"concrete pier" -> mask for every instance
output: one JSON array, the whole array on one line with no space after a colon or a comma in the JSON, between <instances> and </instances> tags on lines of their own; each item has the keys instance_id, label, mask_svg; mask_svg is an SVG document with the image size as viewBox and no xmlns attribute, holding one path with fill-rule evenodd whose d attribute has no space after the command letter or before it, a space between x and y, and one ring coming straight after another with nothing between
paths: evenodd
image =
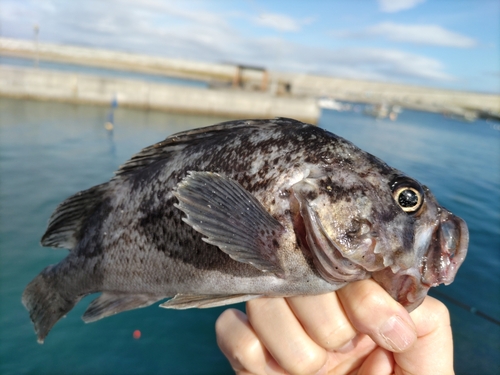
<instances>
[{"instance_id":1,"label":"concrete pier","mask_svg":"<svg viewBox=\"0 0 500 375\"><path fill-rule=\"evenodd\" d=\"M266 92L256 92L237 90L205 90L135 82L79 75L59 76L54 72L38 70L4 70L0 74L13 74L12 79L1 77L0 95L102 103L108 101L110 96L116 95L123 105L196 113L218 114L241 117L250 116L258 117L279 115L304 119L315 122L320 113L314 102L319 96L327 96L333 99L365 103L379 103L473 118L478 115L500 119L500 95L448 90L381 82L355 80L313 75L276 72L266 72ZM29 58L35 61L42 60L109 68L202 80L212 83L214 87L225 87L223 83L234 82L235 76L246 87L262 87L262 74L254 70L240 71L237 65L209 63L149 56L113 51L5 38L0 38L0 55ZM22 91L19 85L18 81L27 82ZM41 83L49 85L44 89ZM56 83L62 85L58 89Z\"/></svg>"},{"instance_id":2,"label":"concrete pier","mask_svg":"<svg viewBox=\"0 0 500 375\"><path fill-rule=\"evenodd\" d=\"M311 123L316 123L320 115L320 111L314 98L280 97L263 93L232 90L213 90L173 85L159 84L135 80L117 79L88 75L30 68L23 68L0 66L0 96L81 103L108 105L114 101L120 106L125 106L168 111L172 112L227 116L233 118L269 118L281 116L294 118Z\"/></svg>"},{"instance_id":3,"label":"concrete pier","mask_svg":"<svg viewBox=\"0 0 500 375\"><path fill-rule=\"evenodd\" d=\"M217 64L178 59L166 58L93 48L47 43L34 43L33 41L5 38L0 37L0 55L28 58L35 60L52 61L98 67L117 69L129 71L165 75L176 77L190 78L209 81L215 79L231 81L237 73L237 66L228 64ZM247 72L251 75L258 75L253 72Z\"/></svg>"},{"instance_id":4,"label":"concrete pier","mask_svg":"<svg viewBox=\"0 0 500 375\"><path fill-rule=\"evenodd\" d=\"M308 96L319 96L324 95L339 100L369 103L385 103L413 109L435 112L445 112L460 115L470 112L485 112L500 115L500 95L448 90L391 83L355 80L300 74L282 74L276 74L278 79L289 82L294 89L294 94Z\"/></svg>"}]
</instances>

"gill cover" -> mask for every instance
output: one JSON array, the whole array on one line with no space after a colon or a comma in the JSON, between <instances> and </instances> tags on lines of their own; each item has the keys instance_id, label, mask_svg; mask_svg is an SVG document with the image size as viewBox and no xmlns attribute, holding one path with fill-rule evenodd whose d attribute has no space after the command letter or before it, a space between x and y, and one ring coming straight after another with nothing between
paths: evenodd
<instances>
[{"instance_id":1,"label":"gill cover","mask_svg":"<svg viewBox=\"0 0 500 375\"><path fill-rule=\"evenodd\" d=\"M316 267L321 276L326 280L332 283L346 283L370 277L365 268L355 263L346 257L340 245L333 239L329 237L318 217L315 209L314 199L316 196L316 185L313 179L306 179L294 184L291 188L291 210L294 220L294 224L295 230L298 235L300 245L309 249Z\"/></svg>"}]
</instances>

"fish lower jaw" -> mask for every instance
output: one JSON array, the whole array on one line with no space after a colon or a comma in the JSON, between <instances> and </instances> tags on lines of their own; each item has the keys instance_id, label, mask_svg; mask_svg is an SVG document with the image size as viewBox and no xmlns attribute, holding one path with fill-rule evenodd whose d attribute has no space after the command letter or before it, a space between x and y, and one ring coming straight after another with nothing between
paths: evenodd
<instances>
[{"instance_id":1,"label":"fish lower jaw","mask_svg":"<svg viewBox=\"0 0 500 375\"><path fill-rule=\"evenodd\" d=\"M421 282L421 277L419 272L415 269L411 269L412 271L407 274L400 288L398 295L398 301L403 304L408 311L412 311L420 305L427 294L430 286L425 284Z\"/></svg>"},{"instance_id":2,"label":"fish lower jaw","mask_svg":"<svg viewBox=\"0 0 500 375\"><path fill-rule=\"evenodd\" d=\"M412 311L420 305L427 294L430 287L421 283L421 276L419 270L415 267L410 268L405 270L401 270L397 273L393 273L390 267L372 274L373 279L383 287L390 295L410 312Z\"/></svg>"}]
</instances>

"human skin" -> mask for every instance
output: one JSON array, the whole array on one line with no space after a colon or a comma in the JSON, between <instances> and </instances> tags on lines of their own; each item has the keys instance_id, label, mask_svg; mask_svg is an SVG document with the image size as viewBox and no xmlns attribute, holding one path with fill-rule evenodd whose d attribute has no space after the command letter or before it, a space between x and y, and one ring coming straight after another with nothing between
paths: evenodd
<instances>
[{"instance_id":1,"label":"human skin","mask_svg":"<svg viewBox=\"0 0 500 375\"><path fill-rule=\"evenodd\" d=\"M246 306L247 315L238 310L228 309L216 320L217 343L238 375L257 374L413 374L453 374L453 343L448 310L442 303L428 295L420 307L409 313L395 301L372 279L352 283L335 292L316 296L305 296L285 298L262 298L249 301Z\"/></svg>"}]
</instances>

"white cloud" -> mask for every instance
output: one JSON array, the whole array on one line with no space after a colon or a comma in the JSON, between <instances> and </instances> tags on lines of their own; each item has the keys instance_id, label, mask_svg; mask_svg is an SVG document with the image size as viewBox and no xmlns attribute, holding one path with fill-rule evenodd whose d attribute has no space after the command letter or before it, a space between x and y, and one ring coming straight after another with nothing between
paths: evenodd
<instances>
[{"instance_id":1,"label":"white cloud","mask_svg":"<svg viewBox=\"0 0 500 375\"><path fill-rule=\"evenodd\" d=\"M383 12L391 13L395 13L404 10L410 9L425 1L426 0L378 0L379 5L379 9Z\"/></svg>"},{"instance_id":2,"label":"white cloud","mask_svg":"<svg viewBox=\"0 0 500 375\"><path fill-rule=\"evenodd\" d=\"M373 26L367 30L370 34L384 36L393 41L406 42L431 45L447 46L451 47L468 48L472 47L476 45L476 41L472 38L447 30L440 26L436 25L406 25L387 22Z\"/></svg>"},{"instance_id":3,"label":"white cloud","mask_svg":"<svg viewBox=\"0 0 500 375\"><path fill-rule=\"evenodd\" d=\"M398 24L390 22L384 22L364 29L360 31L350 31L334 32L333 35L340 37L362 38L373 37L382 37L394 42L405 42L417 44L464 48L469 48L473 47L478 43L474 39L461 34L450 31L438 25L432 25L418 24L412 25Z\"/></svg>"},{"instance_id":4,"label":"white cloud","mask_svg":"<svg viewBox=\"0 0 500 375\"><path fill-rule=\"evenodd\" d=\"M289 32L299 31L302 27L304 25L313 21L309 17L308 19L298 20L291 17L283 14L269 13L263 13L253 19L254 23L258 25L274 29L278 31L282 31Z\"/></svg>"},{"instance_id":5,"label":"white cloud","mask_svg":"<svg viewBox=\"0 0 500 375\"><path fill-rule=\"evenodd\" d=\"M131 0L110 0L112 1L124 3L131 7L131 14L139 8L142 12L147 11L155 15L166 15L187 21L189 21L206 25L220 26L221 24L225 24L224 15L208 11L204 9L199 2L186 2L187 6L184 7L180 6L183 2L179 2L156 0L143 0L139 1Z\"/></svg>"},{"instance_id":6,"label":"white cloud","mask_svg":"<svg viewBox=\"0 0 500 375\"><path fill-rule=\"evenodd\" d=\"M419 55L396 50L387 49L365 48L347 48L331 52L331 62L339 68L349 68L352 72L365 75L370 74L376 79L390 81L394 81L402 78L411 79L417 78L429 81L449 81L455 79L445 72L443 64L437 60ZM353 76L349 78L357 78Z\"/></svg>"},{"instance_id":7,"label":"white cloud","mask_svg":"<svg viewBox=\"0 0 500 375\"><path fill-rule=\"evenodd\" d=\"M249 16L232 13L212 12L203 7L205 3L181 2L165 2L157 0L144 0L139 3L129 0L110 0L105 3L97 0L88 0L75 6L73 2L57 2L57 14L38 8L33 11L42 19L40 37L41 41L82 45L163 56L215 62L234 62L265 66L269 69L332 75L349 78L395 81L424 84L454 79L439 61L425 56L390 49L352 48L337 49L317 47L291 42L280 37L259 37L242 33L236 22L249 21ZM1 27L8 32L3 35L13 37L32 38L32 18L16 16L16 12L10 12L11 16ZM288 30L294 30L307 20L279 23ZM9 2L15 9L18 0Z\"/></svg>"}]
</instances>

